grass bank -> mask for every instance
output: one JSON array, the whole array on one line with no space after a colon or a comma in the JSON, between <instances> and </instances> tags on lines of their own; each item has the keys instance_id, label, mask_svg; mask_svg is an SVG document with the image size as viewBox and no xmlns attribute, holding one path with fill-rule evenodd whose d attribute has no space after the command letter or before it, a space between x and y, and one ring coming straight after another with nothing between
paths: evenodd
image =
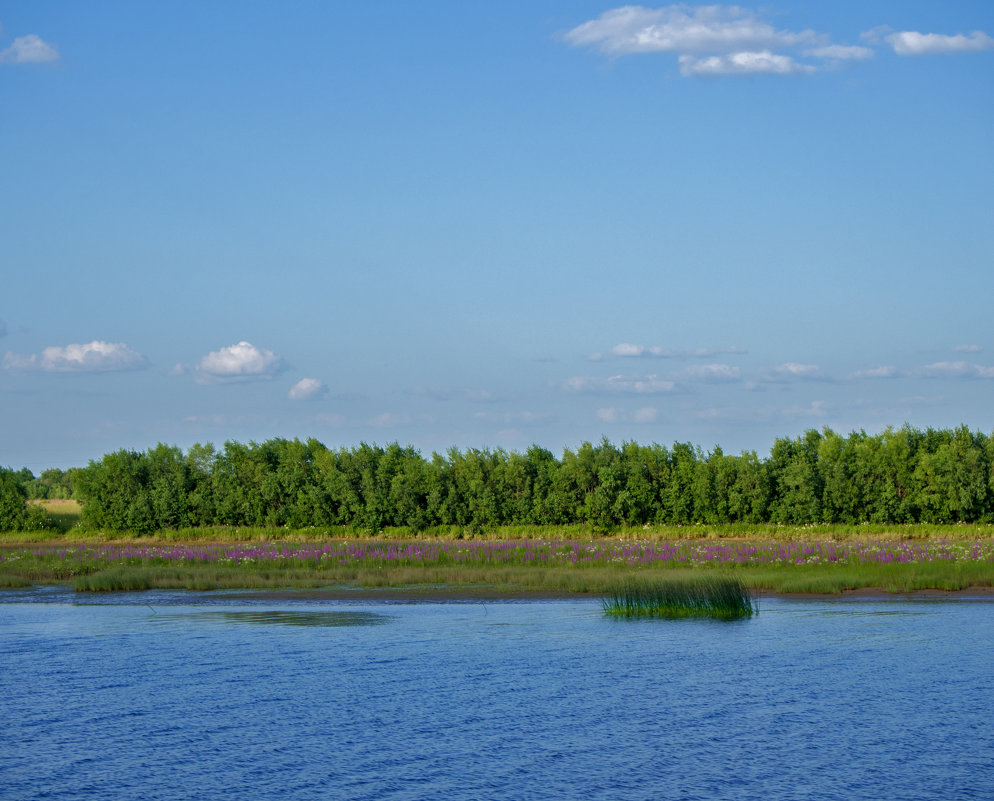
<instances>
[{"instance_id":1,"label":"grass bank","mask_svg":"<svg viewBox=\"0 0 994 801\"><path fill-rule=\"evenodd\" d=\"M893 592L994 588L994 540L809 541L805 542L623 539L463 540L359 540L214 542L210 543L140 540L112 543L86 543L63 540L0 546L0 588L61 583L89 592L152 589L196 589L441 588L510 593L605 594L624 580L683 580L730 577L754 592L797 593L836 593L873 587Z\"/></svg>"}]
</instances>

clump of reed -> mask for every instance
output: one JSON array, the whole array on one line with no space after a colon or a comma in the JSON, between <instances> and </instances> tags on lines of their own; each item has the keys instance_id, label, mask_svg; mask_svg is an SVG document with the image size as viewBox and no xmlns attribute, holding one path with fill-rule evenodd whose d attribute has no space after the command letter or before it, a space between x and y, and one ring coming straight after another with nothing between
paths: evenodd
<instances>
[{"instance_id":1,"label":"clump of reed","mask_svg":"<svg viewBox=\"0 0 994 801\"><path fill-rule=\"evenodd\" d=\"M625 618L645 617L654 618L709 618L721 620L733 620L752 616L757 611L748 590L742 582L736 578L720 576L705 577L676 580L650 580L628 579L610 590L604 601L604 611L609 616Z\"/></svg>"}]
</instances>

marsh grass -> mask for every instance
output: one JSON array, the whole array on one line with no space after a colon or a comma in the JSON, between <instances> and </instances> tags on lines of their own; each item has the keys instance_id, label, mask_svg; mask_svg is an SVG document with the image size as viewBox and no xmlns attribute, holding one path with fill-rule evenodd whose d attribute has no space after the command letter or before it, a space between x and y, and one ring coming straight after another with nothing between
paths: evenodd
<instances>
[{"instance_id":1,"label":"marsh grass","mask_svg":"<svg viewBox=\"0 0 994 801\"><path fill-rule=\"evenodd\" d=\"M273 544L181 546L144 539L125 543L78 543L68 536L56 546L51 540L27 546L0 540L0 588L44 584L72 584L81 592L122 591L132 589L227 589L398 588L452 592L542 593L556 595L608 595L630 579L645 583L692 581L733 576L742 586L759 592L833 594L870 587L898 593L928 589L951 590L994 587L994 559L991 542L918 545L859 545L846 549L827 544L789 548L760 543L727 544L689 543L648 552L652 558L641 560L646 551L637 543L606 539L561 543L509 541L505 544L446 542L420 543L329 542L320 548ZM737 559L736 554L759 560L751 563ZM656 561L653 554L667 554L666 561Z\"/></svg>"},{"instance_id":2,"label":"marsh grass","mask_svg":"<svg viewBox=\"0 0 994 801\"><path fill-rule=\"evenodd\" d=\"M739 579L726 576L703 576L687 579L628 579L613 587L604 601L604 611L608 616L624 618L677 618L700 617L722 620L734 620L752 616L756 611L748 590Z\"/></svg>"}]
</instances>

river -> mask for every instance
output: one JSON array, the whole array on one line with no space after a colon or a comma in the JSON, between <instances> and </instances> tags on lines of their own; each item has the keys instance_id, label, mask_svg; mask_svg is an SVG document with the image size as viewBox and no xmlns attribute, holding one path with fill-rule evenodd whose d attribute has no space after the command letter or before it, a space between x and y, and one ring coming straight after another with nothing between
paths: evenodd
<instances>
[{"instance_id":1,"label":"river","mask_svg":"<svg viewBox=\"0 0 994 801\"><path fill-rule=\"evenodd\" d=\"M994 799L994 603L988 600L761 600L759 616L733 623L607 619L597 600L437 603L302 600L223 593L156 592L81 597L61 587L0 593L0 756L0 798L10 799L240 799L611 799L845 799Z\"/></svg>"}]
</instances>

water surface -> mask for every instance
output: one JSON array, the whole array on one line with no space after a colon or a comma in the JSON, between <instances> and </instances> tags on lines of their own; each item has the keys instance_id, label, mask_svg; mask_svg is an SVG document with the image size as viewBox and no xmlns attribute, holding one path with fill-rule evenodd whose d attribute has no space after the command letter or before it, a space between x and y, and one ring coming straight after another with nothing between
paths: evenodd
<instances>
[{"instance_id":1,"label":"water surface","mask_svg":"<svg viewBox=\"0 0 994 801\"><path fill-rule=\"evenodd\" d=\"M563 799L990 799L994 794L994 681L994 603L979 601L763 601L760 616L736 623L605 619L598 600L448 603L296 602L218 593L165 592L81 597L57 587L0 594L0 717L6 730L0 748L0 797L7 799Z\"/></svg>"}]
</instances>

